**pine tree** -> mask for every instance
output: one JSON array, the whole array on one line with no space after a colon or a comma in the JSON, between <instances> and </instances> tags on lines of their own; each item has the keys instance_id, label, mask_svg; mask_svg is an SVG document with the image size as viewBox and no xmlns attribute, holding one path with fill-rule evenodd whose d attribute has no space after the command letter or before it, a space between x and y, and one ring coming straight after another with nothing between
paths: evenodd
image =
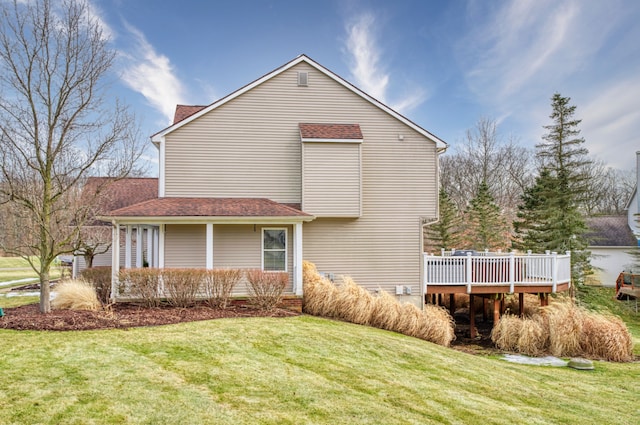
<instances>
[{"instance_id":1,"label":"pine tree","mask_svg":"<svg viewBox=\"0 0 640 425\"><path fill-rule=\"evenodd\" d=\"M425 228L425 245L431 249L435 250L446 249L444 250L459 249L463 247L463 238L461 233L461 218L458 210L455 204L442 187L439 192L439 221Z\"/></svg>"},{"instance_id":2,"label":"pine tree","mask_svg":"<svg viewBox=\"0 0 640 425\"><path fill-rule=\"evenodd\" d=\"M469 238L473 247L478 250L483 250L487 249L492 250L507 248L509 243L509 230L506 222L501 213L500 209L494 200L490 193L488 185L483 181L479 186L477 195L471 201L470 206L466 214Z\"/></svg>"},{"instance_id":3,"label":"pine tree","mask_svg":"<svg viewBox=\"0 0 640 425\"><path fill-rule=\"evenodd\" d=\"M546 250L560 252L571 251L572 276L574 283L581 283L590 270L588 245L585 235L587 228L579 208L581 201L585 198L587 177L583 172L584 166L590 162L583 138L579 137L580 131L577 126L582 122L574 117L576 107L569 105L570 98L563 97L557 93L552 96L552 112L550 116L554 123L543 127L549 132L543 136L544 142L537 145L537 156L542 164L535 185L525 192L518 219L514 224L521 239L521 246L527 249Z\"/></svg>"}]
</instances>

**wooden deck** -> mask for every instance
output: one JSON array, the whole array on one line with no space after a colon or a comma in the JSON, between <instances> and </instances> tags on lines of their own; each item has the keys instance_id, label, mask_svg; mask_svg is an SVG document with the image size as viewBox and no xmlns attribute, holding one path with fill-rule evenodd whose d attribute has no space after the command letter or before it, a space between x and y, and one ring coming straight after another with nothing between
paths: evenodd
<instances>
[{"instance_id":1,"label":"wooden deck","mask_svg":"<svg viewBox=\"0 0 640 425\"><path fill-rule=\"evenodd\" d=\"M469 298L469 313L471 337L475 337L475 297L483 297L483 314L487 312L488 306L492 310L494 323L498 321L504 310L504 294L519 294L520 315L523 313L524 293L539 295L541 305L547 305L549 294L569 290L571 282L571 274L570 253L560 254L548 252L544 254L528 254L502 253L461 251L443 252L439 256L424 254L424 285L425 303L442 304L442 296L449 295L449 303L452 316L455 303L455 294L467 294Z\"/></svg>"}]
</instances>

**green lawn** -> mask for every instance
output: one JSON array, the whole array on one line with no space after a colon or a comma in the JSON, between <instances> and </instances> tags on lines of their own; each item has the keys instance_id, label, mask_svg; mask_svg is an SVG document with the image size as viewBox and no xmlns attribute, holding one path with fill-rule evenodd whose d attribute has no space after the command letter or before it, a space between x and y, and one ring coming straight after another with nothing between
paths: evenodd
<instances>
[{"instance_id":1,"label":"green lawn","mask_svg":"<svg viewBox=\"0 0 640 425\"><path fill-rule=\"evenodd\" d=\"M34 278L38 276L25 259L18 257L0 257L0 283L27 278ZM53 267L51 270L51 278L56 278L60 277L61 271L59 267ZM16 286L24 285L22 283Z\"/></svg>"},{"instance_id":2,"label":"green lawn","mask_svg":"<svg viewBox=\"0 0 640 425\"><path fill-rule=\"evenodd\" d=\"M494 358L466 354L391 332L307 316L282 319L226 319L141 329L80 332L30 332L0 331L2 383L0 387L0 424L42 423L47 424L112 423L153 424L176 423L185 424L347 424L351 423L390 424L491 424L626 424L637 423L640 407L640 365L597 362L595 372L513 364Z\"/></svg>"}]
</instances>

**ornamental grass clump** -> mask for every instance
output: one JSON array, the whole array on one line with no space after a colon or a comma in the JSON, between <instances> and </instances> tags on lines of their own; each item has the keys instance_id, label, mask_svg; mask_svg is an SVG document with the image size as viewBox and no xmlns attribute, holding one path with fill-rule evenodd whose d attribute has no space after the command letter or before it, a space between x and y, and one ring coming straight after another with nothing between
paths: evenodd
<instances>
[{"instance_id":1,"label":"ornamental grass clump","mask_svg":"<svg viewBox=\"0 0 640 425\"><path fill-rule=\"evenodd\" d=\"M201 269L174 268L175 269L163 269L161 275L165 290L168 295L167 302L171 305L177 307L186 308L194 305L198 298L202 284L205 279L206 271Z\"/></svg>"},{"instance_id":2,"label":"ornamental grass clump","mask_svg":"<svg viewBox=\"0 0 640 425\"><path fill-rule=\"evenodd\" d=\"M588 353L589 357L611 361L620 362L625 362L633 360L633 341L630 333L624 322L618 317L589 313L586 317L583 324L583 337L581 342L581 346L584 352Z\"/></svg>"},{"instance_id":3,"label":"ornamental grass clump","mask_svg":"<svg viewBox=\"0 0 640 425\"><path fill-rule=\"evenodd\" d=\"M303 263L303 276L304 294L303 311L308 314L325 317L335 317L335 305L338 292L336 285L329 280L321 276L318 272L314 264L305 260Z\"/></svg>"},{"instance_id":4,"label":"ornamental grass clump","mask_svg":"<svg viewBox=\"0 0 640 425\"><path fill-rule=\"evenodd\" d=\"M227 307L234 287L239 283L243 276L243 271L239 269L213 269L206 272L203 282L203 287L206 298L206 302L210 307L224 309Z\"/></svg>"},{"instance_id":5,"label":"ornamental grass clump","mask_svg":"<svg viewBox=\"0 0 640 425\"><path fill-rule=\"evenodd\" d=\"M342 279L342 284L339 288L335 296L334 310L333 317L353 323L367 326L370 322L371 315L375 302L370 292L356 284L349 276Z\"/></svg>"},{"instance_id":6,"label":"ornamental grass clump","mask_svg":"<svg viewBox=\"0 0 640 425\"><path fill-rule=\"evenodd\" d=\"M55 296L51 301L51 308L56 309L83 310L89 310L93 311L101 308L101 304L92 285L90 283L79 280L70 280L57 284L54 290Z\"/></svg>"},{"instance_id":7,"label":"ornamental grass clump","mask_svg":"<svg viewBox=\"0 0 640 425\"><path fill-rule=\"evenodd\" d=\"M604 315L586 310L568 301L556 301L545 307L539 309L539 312L530 317L521 318L511 315L504 315L494 327L492 334L492 340L499 349L535 356L547 353L561 357L572 357L576 356L620 362L631 361L633 357L633 342L630 332L622 320L614 316Z\"/></svg>"},{"instance_id":8,"label":"ornamental grass clump","mask_svg":"<svg viewBox=\"0 0 640 425\"><path fill-rule=\"evenodd\" d=\"M304 284L304 313L339 319L358 324L367 325L412 336L446 346L455 338L453 320L446 310L440 307L428 306L423 310L412 304L402 304L386 291L380 291L379 295L374 295L358 285L350 277L344 277L341 285L337 286L320 276L313 264L305 261L303 270Z\"/></svg>"},{"instance_id":9,"label":"ornamental grass clump","mask_svg":"<svg viewBox=\"0 0 640 425\"><path fill-rule=\"evenodd\" d=\"M249 303L261 310L273 310L282 300L285 287L289 282L289 273L283 272L263 271L259 269L251 269L246 272L246 276L249 283Z\"/></svg>"}]
</instances>

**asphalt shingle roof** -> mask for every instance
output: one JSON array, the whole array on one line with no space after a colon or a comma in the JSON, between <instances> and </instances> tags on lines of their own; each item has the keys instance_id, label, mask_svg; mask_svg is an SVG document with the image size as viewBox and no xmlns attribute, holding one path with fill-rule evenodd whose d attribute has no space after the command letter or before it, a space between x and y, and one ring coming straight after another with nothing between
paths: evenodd
<instances>
[{"instance_id":1,"label":"asphalt shingle roof","mask_svg":"<svg viewBox=\"0 0 640 425\"><path fill-rule=\"evenodd\" d=\"M618 216L600 216L587 218L586 223L590 230L586 235L591 246L637 246L638 242L628 225L628 219L626 215Z\"/></svg>"},{"instance_id":2,"label":"asphalt shingle roof","mask_svg":"<svg viewBox=\"0 0 640 425\"><path fill-rule=\"evenodd\" d=\"M347 139L362 140L363 138L359 124L325 124L303 123L299 124L301 139Z\"/></svg>"},{"instance_id":3,"label":"asphalt shingle roof","mask_svg":"<svg viewBox=\"0 0 640 425\"><path fill-rule=\"evenodd\" d=\"M288 205L281 204L271 200L262 198L199 198L165 197L151 200L112 211L107 215L115 217L194 217L198 216L209 217L310 217L312 216Z\"/></svg>"}]
</instances>

